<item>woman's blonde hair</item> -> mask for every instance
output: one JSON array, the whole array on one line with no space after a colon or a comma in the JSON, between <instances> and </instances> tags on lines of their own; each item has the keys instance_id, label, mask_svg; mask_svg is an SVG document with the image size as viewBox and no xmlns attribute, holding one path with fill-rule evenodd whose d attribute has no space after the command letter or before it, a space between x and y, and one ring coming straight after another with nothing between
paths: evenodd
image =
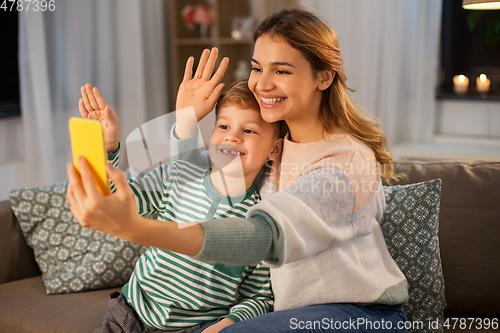
<instances>
[{"instance_id":1,"label":"woman's blonde hair","mask_svg":"<svg viewBox=\"0 0 500 333\"><path fill-rule=\"evenodd\" d=\"M324 91L320 114L322 125L327 132L331 132L337 127L342 129L366 143L373 151L377 160L381 166L381 174L387 182L398 177L394 175L393 160L387 150L387 143L385 134L375 119L359 107L349 96L348 90L355 91L347 87L343 61L336 33L330 26L319 17L305 8L301 7L288 7L266 18L259 26L254 34L254 42L263 35L281 39L288 43L291 47L301 52L310 64L315 74L325 70L334 71L335 75L332 83L329 88Z\"/></svg>"}]
</instances>

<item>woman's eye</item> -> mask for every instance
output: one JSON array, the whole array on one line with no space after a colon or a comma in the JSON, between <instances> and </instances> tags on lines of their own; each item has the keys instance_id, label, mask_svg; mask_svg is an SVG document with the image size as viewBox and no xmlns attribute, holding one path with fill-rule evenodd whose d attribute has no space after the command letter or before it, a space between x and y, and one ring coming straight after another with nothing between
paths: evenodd
<instances>
[{"instance_id":1,"label":"woman's eye","mask_svg":"<svg viewBox=\"0 0 500 333\"><path fill-rule=\"evenodd\" d=\"M290 72L282 70L277 70L276 73L279 74L290 74Z\"/></svg>"},{"instance_id":2,"label":"woman's eye","mask_svg":"<svg viewBox=\"0 0 500 333\"><path fill-rule=\"evenodd\" d=\"M253 71L260 72L261 70L260 69L256 67L252 67L251 71Z\"/></svg>"}]
</instances>

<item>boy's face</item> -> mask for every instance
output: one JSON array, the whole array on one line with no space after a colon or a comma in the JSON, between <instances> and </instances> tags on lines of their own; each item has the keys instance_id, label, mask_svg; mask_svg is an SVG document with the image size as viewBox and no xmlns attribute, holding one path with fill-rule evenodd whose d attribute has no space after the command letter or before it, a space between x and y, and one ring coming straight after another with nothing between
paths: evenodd
<instances>
[{"instance_id":1,"label":"boy's face","mask_svg":"<svg viewBox=\"0 0 500 333\"><path fill-rule=\"evenodd\" d=\"M278 139L275 129L275 125L265 122L261 116L259 110L244 109L234 106L227 106L220 109L214 130L213 131L210 142L210 157L215 166L226 174L241 175L241 171L246 177L251 177L255 178L267 159L274 159L278 157L281 152L282 139Z\"/></svg>"}]
</instances>

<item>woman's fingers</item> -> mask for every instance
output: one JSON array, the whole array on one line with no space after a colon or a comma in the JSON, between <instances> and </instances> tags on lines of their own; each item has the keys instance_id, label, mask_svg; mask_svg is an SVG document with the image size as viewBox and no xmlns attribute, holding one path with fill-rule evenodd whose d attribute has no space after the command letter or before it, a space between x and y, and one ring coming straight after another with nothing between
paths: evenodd
<instances>
[{"instance_id":1,"label":"woman's fingers","mask_svg":"<svg viewBox=\"0 0 500 333\"><path fill-rule=\"evenodd\" d=\"M219 97L220 96L225 85L224 83L220 83L212 92L208 99L208 101L211 105L215 105Z\"/></svg>"},{"instance_id":2,"label":"woman's fingers","mask_svg":"<svg viewBox=\"0 0 500 333\"><path fill-rule=\"evenodd\" d=\"M195 78L202 78L204 69L206 65L207 61L209 57L210 52L208 49L204 49L200 58L200 60L197 68L195 74Z\"/></svg>"},{"instance_id":3,"label":"woman's fingers","mask_svg":"<svg viewBox=\"0 0 500 333\"><path fill-rule=\"evenodd\" d=\"M99 108L99 107L93 92L93 88L91 84L87 83L85 86L85 89L87 93L88 98L90 102L90 104L93 108L94 110L98 110Z\"/></svg>"},{"instance_id":4,"label":"woman's fingers","mask_svg":"<svg viewBox=\"0 0 500 333\"><path fill-rule=\"evenodd\" d=\"M209 55L208 60L202 74L202 79L206 80L210 80L215 64L218 54L218 49L215 47L213 47Z\"/></svg>"},{"instance_id":5,"label":"woman's fingers","mask_svg":"<svg viewBox=\"0 0 500 333\"><path fill-rule=\"evenodd\" d=\"M127 189L129 189L128 181L126 176L125 173L118 169L113 166L112 164L108 163L106 166L106 171L108 175L108 177L112 180L115 185L116 190L115 194L116 193L122 194L125 193Z\"/></svg>"},{"instance_id":6,"label":"woman's fingers","mask_svg":"<svg viewBox=\"0 0 500 333\"><path fill-rule=\"evenodd\" d=\"M85 202L86 196L85 190L82 185L80 175L73 164L69 162L67 171L69 180L66 197L71 207L78 209L79 206Z\"/></svg>"},{"instance_id":7,"label":"woman's fingers","mask_svg":"<svg viewBox=\"0 0 500 333\"><path fill-rule=\"evenodd\" d=\"M229 59L228 57L224 57L219 65L219 66L216 72L213 76L212 79L215 84L219 83L222 79L227 69L229 63Z\"/></svg>"},{"instance_id":8,"label":"woman's fingers","mask_svg":"<svg viewBox=\"0 0 500 333\"><path fill-rule=\"evenodd\" d=\"M186 82L192 79L192 68L194 61L194 57L190 56L187 61L186 64L183 80L182 82Z\"/></svg>"}]
</instances>

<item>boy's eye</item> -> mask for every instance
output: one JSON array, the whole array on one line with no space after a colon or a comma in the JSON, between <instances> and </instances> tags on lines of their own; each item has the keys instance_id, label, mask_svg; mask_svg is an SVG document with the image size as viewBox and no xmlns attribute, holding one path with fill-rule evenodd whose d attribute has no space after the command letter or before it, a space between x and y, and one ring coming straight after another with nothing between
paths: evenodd
<instances>
[{"instance_id":1,"label":"boy's eye","mask_svg":"<svg viewBox=\"0 0 500 333\"><path fill-rule=\"evenodd\" d=\"M254 130L249 129L245 129L244 132L248 134L255 133L257 132L252 131Z\"/></svg>"},{"instance_id":2,"label":"boy's eye","mask_svg":"<svg viewBox=\"0 0 500 333\"><path fill-rule=\"evenodd\" d=\"M283 70L277 70L276 73L279 74L290 74L290 72Z\"/></svg>"},{"instance_id":3,"label":"boy's eye","mask_svg":"<svg viewBox=\"0 0 500 333\"><path fill-rule=\"evenodd\" d=\"M260 72L261 70L260 69L256 67L252 67L251 71L253 71Z\"/></svg>"},{"instance_id":4,"label":"boy's eye","mask_svg":"<svg viewBox=\"0 0 500 333\"><path fill-rule=\"evenodd\" d=\"M228 126L224 125L219 125L219 128L224 129L228 129Z\"/></svg>"}]
</instances>

